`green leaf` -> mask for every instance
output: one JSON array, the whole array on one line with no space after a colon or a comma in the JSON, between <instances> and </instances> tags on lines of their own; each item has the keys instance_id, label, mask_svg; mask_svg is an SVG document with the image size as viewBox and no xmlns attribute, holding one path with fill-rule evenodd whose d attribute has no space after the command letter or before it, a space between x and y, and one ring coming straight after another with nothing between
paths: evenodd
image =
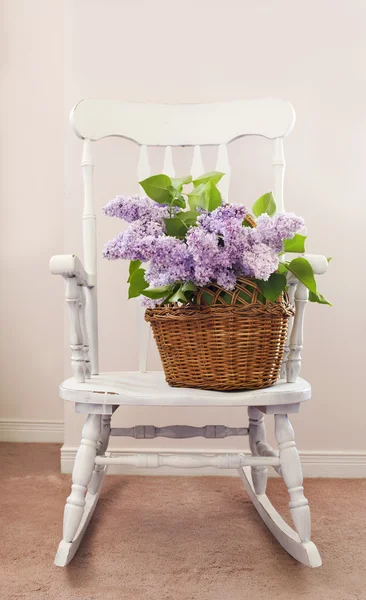
<instances>
[{"instance_id":1,"label":"green leaf","mask_svg":"<svg viewBox=\"0 0 366 600\"><path fill-rule=\"evenodd\" d=\"M142 294L143 295L151 299L157 299L164 298L169 295L172 291L174 286L170 285L166 285L166 286L151 288L150 287L146 289L141 292Z\"/></svg>"},{"instance_id":2,"label":"green leaf","mask_svg":"<svg viewBox=\"0 0 366 600\"><path fill-rule=\"evenodd\" d=\"M180 285L177 291L172 295L168 298L169 303L174 303L178 302L187 303L187 299L182 289L182 286Z\"/></svg>"},{"instance_id":3,"label":"green leaf","mask_svg":"<svg viewBox=\"0 0 366 600\"><path fill-rule=\"evenodd\" d=\"M284 252L288 252L303 253L305 252L305 241L307 236L306 236L299 234L295 234L293 238L284 240Z\"/></svg>"},{"instance_id":4,"label":"green leaf","mask_svg":"<svg viewBox=\"0 0 366 600\"><path fill-rule=\"evenodd\" d=\"M205 183L202 183L196 187L194 189L191 193L187 194L188 198L188 202L191 210L193 211L200 207L210 212L214 210L219 207L222 203L221 195L219 191L211 180L209 180Z\"/></svg>"},{"instance_id":5,"label":"green leaf","mask_svg":"<svg viewBox=\"0 0 366 600\"><path fill-rule=\"evenodd\" d=\"M196 187L201 184L210 181L215 185L218 183L225 174L221 172L215 171L212 172L208 172L203 174L196 178L193 182L194 187Z\"/></svg>"},{"instance_id":6,"label":"green leaf","mask_svg":"<svg viewBox=\"0 0 366 600\"><path fill-rule=\"evenodd\" d=\"M142 293L142 291L149 287L149 285L146 281L144 275L146 270L139 268L134 271L134 272L130 277L130 283L128 295L129 299L137 297Z\"/></svg>"},{"instance_id":7,"label":"green leaf","mask_svg":"<svg viewBox=\"0 0 366 600\"><path fill-rule=\"evenodd\" d=\"M182 291L185 292L196 291L197 289L197 287L193 282L189 281L187 282L185 282L182 287Z\"/></svg>"},{"instance_id":8,"label":"green leaf","mask_svg":"<svg viewBox=\"0 0 366 600\"><path fill-rule=\"evenodd\" d=\"M173 188L172 196L170 202L171 206L177 206L184 209L186 206L186 202L182 194Z\"/></svg>"},{"instance_id":9,"label":"green leaf","mask_svg":"<svg viewBox=\"0 0 366 600\"><path fill-rule=\"evenodd\" d=\"M207 305L211 305L214 299L214 296L208 292L204 291L203 293L202 291L202 295L201 297L205 304Z\"/></svg>"},{"instance_id":10,"label":"green leaf","mask_svg":"<svg viewBox=\"0 0 366 600\"><path fill-rule=\"evenodd\" d=\"M192 176L190 175L187 176L179 178L173 178L171 179L172 185L174 188L179 190L180 191L182 190L182 186L188 184L192 182Z\"/></svg>"},{"instance_id":11,"label":"green leaf","mask_svg":"<svg viewBox=\"0 0 366 600\"><path fill-rule=\"evenodd\" d=\"M332 304L324 298L324 296L318 292L315 295L313 292L309 291L309 301L321 304L325 304L331 306L332 306Z\"/></svg>"},{"instance_id":12,"label":"green leaf","mask_svg":"<svg viewBox=\"0 0 366 600\"><path fill-rule=\"evenodd\" d=\"M159 203L170 203L173 195L172 191L168 188L172 185L171 178L164 174L158 174L150 177L140 182L139 182L145 192L150 198Z\"/></svg>"},{"instance_id":13,"label":"green leaf","mask_svg":"<svg viewBox=\"0 0 366 600\"><path fill-rule=\"evenodd\" d=\"M136 270L141 266L141 261L137 260L132 260L130 261L129 270L129 276L127 282L130 282L131 277Z\"/></svg>"},{"instance_id":14,"label":"green leaf","mask_svg":"<svg viewBox=\"0 0 366 600\"><path fill-rule=\"evenodd\" d=\"M185 211L177 213L176 217L183 221L189 227L196 224L198 215L200 214L196 211L194 211L188 210L190 211Z\"/></svg>"},{"instance_id":15,"label":"green leaf","mask_svg":"<svg viewBox=\"0 0 366 600\"><path fill-rule=\"evenodd\" d=\"M233 300L232 294L231 294L227 292L222 293L221 291L220 295L220 299L221 297L225 304L230 305L232 304L232 298Z\"/></svg>"},{"instance_id":16,"label":"green leaf","mask_svg":"<svg viewBox=\"0 0 366 600\"><path fill-rule=\"evenodd\" d=\"M209 185L209 200L208 211L211 212L217 208L222 205L222 200L221 195L215 184L214 184L212 180L208 183Z\"/></svg>"},{"instance_id":17,"label":"green leaf","mask_svg":"<svg viewBox=\"0 0 366 600\"><path fill-rule=\"evenodd\" d=\"M169 203L171 207L173 206L177 206L181 208L186 208L186 202L183 196L179 190L175 188L171 185L167 189L170 194L170 196Z\"/></svg>"},{"instance_id":18,"label":"green leaf","mask_svg":"<svg viewBox=\"0 0 366 600\"><path fill-rule=\"evenodd\" d=\"M189 225L184 222L178 217L176 217L169 219L163 219L166 227L166 232L168 236L180 238L184 238L188 229Z\"/></svg>"},{"instance_id":19,"label":"green leaf","mask_svg":"<svg viewBox=\"0 0 366 600\"><path fill-rule=\"evenodd\" d=\"M180 286L180 282L173 284L170 285L171 289L171 290L161 303L162 305L170 303L170 297L177 292Z\"/></svg>"},{"instance_id":20,"label":"green leaf","mask_svg":"<svg viewBox=\"0 0 366 600\"><path fill-rule=\"evenodd\" d=\"M184 238L187 232L190 227L196 225L197 217L200 215L195 211L183 211L175 214L175 216L169 219L164 219L167 235L179 238Z\"/></svg>"},{"instance_id":21,"label":"green leaf","mask_svg":"<svg viewBox=\"0 0 366 600\"><path fill-rule=\"evenodd\" d=\"M249 291L241 290L239 292L239 298L243 299L246 303L250 304L252 301L252 296L247 292ZM227 303L231 304L231 300Z\"/></svg>"},{"instance_id":22,"label":"green leaf","mask_svg":"<svg viewBox=\"0 0 366 600\"><path fill-rule=\"evenodd\" d=\"M261 214L266 213L270 216L274 215L276 211L276 205L272 191L263 195L253 204L252 211L256 217L260 216Z\"/></svg>"},{"instance_id":23,"label":"green leaf","mask_svg":"<svg viewBox=\"0 0 366 600\"><path fill-rule=\"evenodd\" d=\"M187 194L189 207L190 207L191 211L195 211L199 207L207 209L209 198L208 194L209 184L205 183L206 184L201 184L194 189L191 193Z\"/></svg>"},{"instance_id":24,"label":"green leaf","mask_svg":"<svg viewBox=\"0 0 366 600\"><path fill-rule=\"evenodd\" d=\"M285 288L287 283L287 280L285 275L277 273L272 273L267 281L260 280L256 280L256 282L260 288L263 294L266 298L272 302L276 301Z\"/></svg>"},{"instance_id":25,"label":"green leaf","mask_svg":"<svg viewBox=\"0 0 366 600\"><path fill-rule=\"evenodd\" d=\"M327 258L328 265L332 259L332 257L331 257Z\"/></svg>"},{"instance_id":26,"label":"green leaf","mask_svg":"<svg viewBox=\"0 0 366 600\"><path fill-rule=\"evenodd\" d=\"M290 263L286 263L286 268L300 281L314 294L317 294L316 283L313 272L313 270L308 260L302 257L294 258Z\"/></svg>"},{"instance_id":27,"label":"green leaf","mask_svg":"<svg viewBox=\"0 0 366 600\"><path fill-rule=\"evenodd\" d=\"M278 272L281 274L287 273L287 269L284 263L280 262L278 266Z\"/></svg>"}]
</instances>

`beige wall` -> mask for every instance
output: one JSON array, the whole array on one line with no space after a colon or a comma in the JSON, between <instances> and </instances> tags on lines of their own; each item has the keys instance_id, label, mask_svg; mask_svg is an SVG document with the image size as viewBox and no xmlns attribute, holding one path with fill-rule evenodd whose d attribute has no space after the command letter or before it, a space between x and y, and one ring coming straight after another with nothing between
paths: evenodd
<instances>
[{"instance_id":1,"label":"beige wall","mask_svg":"<svg viewBox=\"0 0 366 600\"><path fill-rule=\"evenodd\" d=\"M63 32L59 22L63 12L57 4L44 1L2 1L0 5L0 192L1 213L0 218L1 272L0 317L1 321L0 352L0 420L63 420L62 406L58 400L57 382L62 376L63 316L63 303L61 286L48 275L49 256L63 249L64 221L63 128Z\"/></svg>"},{"instance_id":2,"label":"beige wall","mask_svg":"<svg viewBox=\"0 0 366 600\"><path fill-rule=\"evenodd\" d=\"M294 105L298 123L285 145L288 168L285 191L285 207L305 216L309 232L308 250L334 257L328 273L320 283L320 291L334 302L333 308L309 305L303 373L313 384L313 399L294 420L299 447L304 450L365 450L366 403L360 391L364 349L360 339L365 327L363 262L365 210L366 90L364 70L366 5L356 2L270 0L259 2L198 0L114 1L69 0L64 2L64 67L61 56L61 19L55 6L39 1L5 3L12 14L7 55L6 127L0 180L5 216L2 220L5 292L1 295L3 328L3 414L7 417L58 418L62 406L56 399L56 387L61 376L62 318L62 283L47 276L47 256L60 251L81 253L80 216L82 208L80 167L81 144L66 124L63 133L61 119L76 101L85 96L151 102L194 102L282 95ZM100 340L102 369L133 369L137 367L136 347L133 335L134 305L126 301L126 265L100 262ZM249 204L270 187L271 146L266 140L247 139L236 142L229 148L233 166L231 200ZM137 148L125 141L103 140L95 149L96 168L95 175L97 213L114 194L135 191ZM165 424L182 418L188 423L230 422L223 409L219 412L181 410L179 416L168 409L120 411L119 422ZM66 447L76 446L80 424L69 406L66 410ZM100 218L99 245L118 230L119 222ZM182 175L190 162L189 149L176 151ZM18 23L32 30L32 44L16 37ZM156 150L153 156L153 171L161 170L162 154ZM60 140L65 142L65 176L62 182ZM212 150L205 153L207 169L214 165ZM33 5L26 23L20 7ZM13 86L17 85L17 106L11 103ZM152 350L152 368L159 366L156 353ZM17 380L15 365L21 364L22 377ZM237 440L228 440L224 447L237 447ZM13 405L5 406L4 399L12 396ZM29 130L25 147L23 127Z\"/></svg>"}]
</instances>

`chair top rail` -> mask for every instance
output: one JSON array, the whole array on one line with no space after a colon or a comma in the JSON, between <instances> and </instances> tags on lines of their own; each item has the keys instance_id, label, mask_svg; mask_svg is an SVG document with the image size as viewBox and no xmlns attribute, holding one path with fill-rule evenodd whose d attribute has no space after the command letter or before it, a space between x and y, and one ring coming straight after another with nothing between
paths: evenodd
<instances>
[{"instance_id":1,"label":"chair top rail","mask_svg":"<svg viewBox=\"0 0 366 600\"><path fill-rule=\"evenodd\" d=\"M256 135L272 139L288 136L295 124L295 112L291 104L280 98L262 98L260 99L202 104L152 104L123 102L104 100L84 99L75 105L70 114L70 121L73 129L78 137L95 141L111 136L122 137L140 145L153 146L205 146L225 144L243 136Z\"/></svg>"}]
</instances>

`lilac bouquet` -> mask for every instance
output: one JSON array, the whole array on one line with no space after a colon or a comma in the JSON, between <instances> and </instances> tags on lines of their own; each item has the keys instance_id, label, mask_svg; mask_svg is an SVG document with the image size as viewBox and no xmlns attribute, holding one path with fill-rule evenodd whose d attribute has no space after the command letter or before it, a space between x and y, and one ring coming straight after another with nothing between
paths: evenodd
<instances>
[{"instance_id":1,"label":"lilac bouquet","mask_svg":"<svg viewBox=\"0 0 366 600\"><path fill-rule=\"evenodd\" d=\"M299 233L304 227L304 220L292 213L276 213L275 201L271 192L263 195L255 202L252 208L256 221L243 204L224 204L217 185L224 174L219 172L206 173L194 180L190 176L181 178L171 178L163 174L153 176L139 183L149 197L131 196L118 196L103 208L105 215L118 217L129 223L128 228L106 244L102 255L109 260L122 259L130 260L129 281L129 298L140 297L144 306L155 306L166 303L181 303L194 302L196 288L207 286L215 282L228 291L234 290L238 276L254 278L265 298L275 302L287 285L286 273L290 272L309 288L309 300L329 304L317 291L312 266L303 256L289 261L279 258L287 252L303 253L306 236ZM183 185L194 184L190 192L183 192Z\"/></svg>"}]
</instances>

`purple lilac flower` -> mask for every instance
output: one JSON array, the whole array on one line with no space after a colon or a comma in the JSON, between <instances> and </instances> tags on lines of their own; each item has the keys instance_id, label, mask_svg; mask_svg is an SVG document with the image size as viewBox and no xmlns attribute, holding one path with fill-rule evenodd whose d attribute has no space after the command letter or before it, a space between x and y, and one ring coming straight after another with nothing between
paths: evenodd
<instances>
[{"instance_id":1,"label":"purple lilac flower","mask_svg":"<svg viewBox=\"0 0 366 600\"><path fill-rule=\"evenodd\" d=\"M164 218L170 217L170 208L165 205L159 205L147 198L118 196L106 205L104 213L111 216L116 216L130 223L129 227L105 245L103 255L110 260L122 258L147 262L146 279L153 288L181 281L192 281L198 286L205 286L214 281L229 291L235 287L236 279L240 274L265 280L277 269L279 261L278 253L283 249L283 240L292 238L304 225L303 219L291 213L281 213L272 218L264 214L257 219L257 228L243 227L242 223L249 211L242 205L224 205L209 213L203 210L197 220L197 225L189 229L185 241L165 235ZM143 305L148 306L155 306L161 303L143 297Z\"/></svg>"},{"instance_id":2,"label":"purple lilac flower","mask_svg":"<svg viewBox=\"0 0 366 600\"><path fill-rule=\"evenodd\" d=\"M218 234L220 238L221 253L226 255L226 262L231 266L236 264L244 251L245 237L245 230L242 225L243 221L248 213L246 206L233 204L220 207L211 213L206 214L198 219L199 226L201 226L208 231Z\"/></svg>"},{"instance_id":3,"label":"purple lilac flower","mask_svg":"<svg viewBox=\"0 0 366 600\"><path fill-rule=\"evenodd\" d=\"M106 243L103 250L103 257L111 260L122 259L146 261L150 260L154 250L154 247L158 238L163 236L163 230L162 225L154 222L143 224L137 221L129 226L125 231L121 232L113 239Z\"/></svg>"},{"instance_id":4,"label":"purple lilac flower","mask_svg":"<svg viewBox=\"0 0 366 600\"><path fill-rule=\"evenodd\" d=\"M236 225L241 227L242 223L249 211L245 206L236 204L227 204L216 209L210 213L203 213L198 219L198 224L206 230L213 233L223 234L228 227L232 228Z\"/></svg>"},{"instance_id":5,"label":"purple lilac flower","mask_svg":"<svg viewBox=\"0 0 366 600\"><path fill-rule=\"evenodd\" d=\"M149 265L146 270L146 279L152 287L157 287L180 281L184 281L191 280L193 273L193 264L192 257L185 242L179 239L168 236L160 236L156 240L151 252Z\"/></svg>"},{"instance_id":6,"label":"purple lilac flower","mask_svg":"<svg viewBox=\"0 0 366 600\"><path fill-rule=\"evenodd\" d=\"M143 262L149 261L152 258L157 238L172 239L164 236L166 230L163 219L170 217L170 208L166 205L160 205L146 197L132 196L128 197L122 196L117 196L114 200L110 201L103 209L104 213L109 216L115 216L128 222L131 225L126 230L120 233L106 244L103 250L103 256L108 259L113 260L118 259L139 260ZM177 211L176 206L172 210Z\"/></svg>"},{"instance_id":7,"label":"purple lilac flower","mask_svg":"<svg viewBox=\"0 0 366 600\"><path fill-rule=\"evenodd\" d=\"M217 272L224 268L229 268L231 264L226 252L223 247L219 245L219 239L217 234L212 232L208 232L198 226L190 228L186 236L188 249L192 258L193 268L192 281L198 286L203 286L208 284L217 277Z\"/></svg>"},{"instance_id":8,"label":"purple lilac flower","mask_svg":"<svg viewBox=\"0 0 366 600\"><path fill-rule=\"evenodd\" d=\"M169 206L158 204L152 200L146 197L141 197L137 195L131 196L119 196L107 203L103 209L103 213L108 216L117 217L131 223L135 221L144 221L142 222L153 221L163 223L163 219L169 217Z\"/></svg>"},{"instance_id":9,"label":"purple lilac flower","mask_svg":"<svg viewBox=\"0 0 366 600\"><path fill-rule=\"evenodd\" d=\"M217 283L225 289L228 290L232 290L235 288L237 277L236 272L231 269L227 269L223 268L216 273L216 279Z\"/></svg>"},{"instance_id":10,"label":"purple lilac flower","mask_svg":"<svg viewBox=\"0 0 366 600\"><path fill-rule=\"evenodd\" d=\"M278 252L273 248L262 242L261 235L256 229L244 228L245 244L244 251L241 257L239 265L241 271L245 276L254 277L266 281L274 271L278 268L279 260Z\"/></svg>"},{"instance_id":11,"label":"purple lilac flower","mask_svg":"<svg viewBox=\"0 0 366 600\"><path fill-rule=\"evenodd\" d=\"M261 234L262 242L269 245L278 252L282 251L284 240L293 238L296 232L298 232L304 225L304 220L293 213L280 213L271 218L266 213L257 218L257 231Z\"/></svg>"},{"instance_id":12,"label":"purple lilac flower","mask_svg":"<svg viewBox=\"0 0 366 600\"><path fill-rule=\"evenodd\" d=\"M141 294L138 298L140 302L141 306L148 308L154 308L162 303L163 299L164 298L158 299L151 299Z\"/></svg>"}]
</instances>

